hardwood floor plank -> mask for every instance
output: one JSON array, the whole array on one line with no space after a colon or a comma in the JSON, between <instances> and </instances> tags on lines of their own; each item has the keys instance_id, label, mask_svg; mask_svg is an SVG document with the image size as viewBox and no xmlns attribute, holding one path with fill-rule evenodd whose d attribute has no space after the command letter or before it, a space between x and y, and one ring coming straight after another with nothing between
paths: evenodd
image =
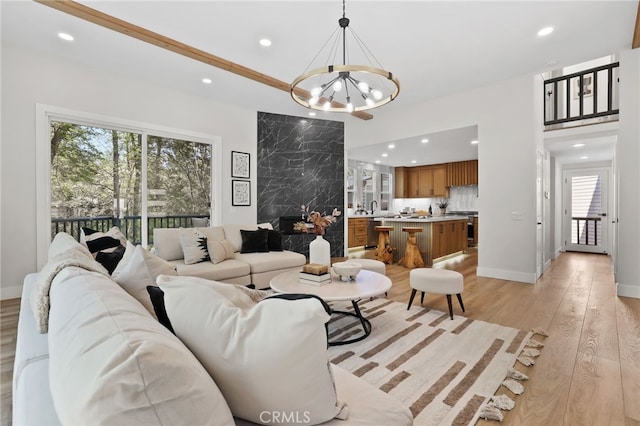
<instances>
[{"instance_id":1,"label":"hardwood floor plank","mask_svg":"<svg viewBox=\"0 0 640 426\"><path fill-rule=\"evenodd\" d=\"M621 297L616 299L616 307L620 361L620 368L622 376L622 386L624 406L624 413L627 419L627 425L640 425L640 299L636 299Z\"/></svg>"}]
</instances>

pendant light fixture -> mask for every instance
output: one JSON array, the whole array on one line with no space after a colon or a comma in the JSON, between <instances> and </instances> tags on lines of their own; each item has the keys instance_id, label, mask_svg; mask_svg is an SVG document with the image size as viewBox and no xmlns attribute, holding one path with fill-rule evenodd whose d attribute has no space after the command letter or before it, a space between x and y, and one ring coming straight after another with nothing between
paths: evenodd
<instances>
[{"instance_id":1,"label":"pendant light fixture","mask_svg":"<svg viewBox=\"0 0 640 426\"><path fill-rule=\"evenodd\" d=\"M385 70L349 25L350 21L346 16L346 6L343 0L343 15L338 21L339 26L325 43L304 72L293 81L290 87L290 93L293 100L305 107L316 110L331 112L345 112L349 113L369 110L386 104L396 98L400 89L399 80L390 72ZM366 64L358 65L347 64L347 58L354 57L348 53L348 34L359 49ZM340 45L342 49L342 64L334 64L330 62L338 55ZM326 62L319 67L316 61L324 52L327 58ZM318 67L308 71L313 66Z\"/></svg>"}]
</instances>

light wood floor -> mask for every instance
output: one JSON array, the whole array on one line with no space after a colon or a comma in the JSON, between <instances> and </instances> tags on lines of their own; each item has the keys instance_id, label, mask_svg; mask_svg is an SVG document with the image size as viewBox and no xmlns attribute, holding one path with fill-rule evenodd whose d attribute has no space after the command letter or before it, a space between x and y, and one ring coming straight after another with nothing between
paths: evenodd
<instances>
[{"instance_id":1,"label":"light wood floor","mask_svg":"<svg viewBox=\"0 0 640 426\"><path fill-rule=\"evenodd\" d=\"M504 425L640 425L640 300L617 297L609 256L564 252L535 285L480 277L476 277L477 253L474 248L467 254L434 266L460 271L465 277L465 288L463 296L467 317L522 329L543 328L549 335L535 365L525 370L530 378L525 384L525 393L514 398L517 404L513 411L505 413ZM19 300L0 302L1 425L11 425L11 381ZM408 302L410 291L407 269L396 265L387 265L387 274L394 282L387 298L404 303ZM424 304L432 308L447 311L446 298L441 295L426 295ZM372 250L349 255L371 257ZM457 303L454 298L454 314L459 314ZM494 422L479 421L480 425L499 424Z\"/></svg>"}]
</instances>

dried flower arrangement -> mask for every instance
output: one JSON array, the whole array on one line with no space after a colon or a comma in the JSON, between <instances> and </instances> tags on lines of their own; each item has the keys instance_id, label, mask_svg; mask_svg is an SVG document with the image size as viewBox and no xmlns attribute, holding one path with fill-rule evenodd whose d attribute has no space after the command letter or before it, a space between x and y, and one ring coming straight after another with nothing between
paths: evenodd
<instances>
[{"instance_id":1,"label":"dried flower arrangement","mask_svg":"<svg viewBox=\"0 0 640 426\"><path fill-rule=\"evenodd\" d=\"M340 216L341 212L334 207L332 214L328 215L323 212L322 214L316 211L309 212L309 206L302 205L301 207L303 219L306 217L306 221L295 222L293 228L295 232L305 233L309 233L311 232L317 235L324 235L327 227L336 222L336 218Z\"/></svg>"}]
</instances>

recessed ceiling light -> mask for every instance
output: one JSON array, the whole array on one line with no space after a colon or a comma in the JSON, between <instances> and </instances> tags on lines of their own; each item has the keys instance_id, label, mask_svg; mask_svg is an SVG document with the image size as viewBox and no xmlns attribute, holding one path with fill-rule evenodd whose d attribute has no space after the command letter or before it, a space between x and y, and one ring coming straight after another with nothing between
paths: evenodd
<instances>
[{"instance_id":1,"label":"recessed ceiling light","mask_svg":"<svg viewBox=\"0 0 640 426\"><path fill-rule=\"evenodd\" d=\"M376 164L380 164L382 162L380 160L376 160L375 162Z\"/></svg>"},{"instance_id":2,"label":"recessed ceiling light","mask_svg":"<svg viewBox=\"0 0 640 426\"><path fill-rule=\"evenodd\" d=\"M75 38L71 35L67 33L61 32L59 32L58 35L58 37L66 41L73 41L74 39Z\"/></svg>"},{"instance_id":3,"label":"recessed ceiling light","mask_svg":"<svg viewBox=\"0 0 640 426\"><path fill-rule=\"evenodd\" d=\"M478 140L472 140L470 143L475 145L476 144L480 143L479 142Z\"/></svg>"},{"instance_id":4,"label":"recessed ceiling light","mask_svg":"<svg viewBox=\"0 0 640 426\"><path fill-rule=\"evenodd\" d=\"M382 156L383 157L388 157L388 154L387 153L383 153Z\"/></svg>"},{"instance_id":5,"label":"recessed ceiling light","mask_svg":"<svg viewBox=\"0 0 640 426\"><path fill-rule=\"evenodd\" d=\"M411 163L413 164L417 163L417 160L412 160Z\"/></svg>"},{"instance_id":6,"label":"recessed ceiling light","mask_svg":"<svg viewBox=\"0 0 640 426\"><path fill-rule=\"evenodd\" d=\"M271 40L270 40L266 38L263 38L259 40L260 45L264 47L268 47L271 46L272 43Z\"/></svg>"},{"instance_id":7,"label":"recessed ceiling light","mask_svg":"<svg viewBox=\"0 0 640 426\"><path fill-rule=\"evenodd\" d=\"M421 141L421 143L428 143L429 141L429 139L427 138L423 138Z\"/></svg>"},{"instance_id":8,"label":"recessed ceiling light","mask_svg":"<svg viewBox=\"0 0 640 426\"><path fill-rule=\"evenodd\" d=\"M211 84L212 82L213 81L209 78L202 78L202 82L205 84Z\"/></svg>"},{"instance_id":9,"label":"recessed ceiling light","mask_svg":"<svg viewBox=\"0 0 640 426\"><path fill-rule=\"evenodd\" d=\"M587 159L590 157L588 156L584 155L586 156L581 156L580 159Z\"/></svg>"},{"instance_id":10,"label":"recessed ceiling light","mask_svg":"<svg viewBox=\"0 0 640 426\"><path fill-rule=\"evenodd\" d=\"M542 28L542 29L538 31L537 35L540 37L543 37L548 35L552 33L554 29L554 28L549 26L549 27Z\"/></svg>"},{"instance_id":11,"label":"recessed ceiling light","mask_svg":"<svg viewBox=\"0 0 640 426\"><path fill-rule=\"evenodd\" d=\"M555 66L559 63L557 62L559 61L551 59L553 60L549 60L543 65L546 67L550 67Z\"/></svg>"},{"instance_id":12,"label":"recessed ceiling light","mask_svg":"<svg viewBox=\"0 0 640 426\"><path fill-rule=\"evenodd\" d=\"M308 122L306 121L308 120L302 119L301 118L300 123L304 124Z\"/></svg>"},{"instance_id":13,"label":"recessed ceiling light","mask_svg":"<svg viewBox=\"0 0 640 426\"><path fill-rule=\"evenodd\" d=\"M388 147L389 149L393 149L395 148L395 144L389 144Z\"/></svg>"},{"instance_id":14,"label":"recessed ceiling light","mask_svg":"<svg viewBox=\"0 0 640 426\"><path fill-rule=\"evenodd\" d=\"M576 143L572 145L572 147L577 148L583 147L586 145L583 143Z\"/></svg>"},{"instance_id":15,"label":"recessed ceiling light","mask_svg":"<svg viewBox=\"0 0 640 426\"><path fill-rule=\"evenodd\" d=\"M316 113L312 111L313 112L309 112L308 115L312 117L316 116Z\"/></svg>"}]
</instances>

